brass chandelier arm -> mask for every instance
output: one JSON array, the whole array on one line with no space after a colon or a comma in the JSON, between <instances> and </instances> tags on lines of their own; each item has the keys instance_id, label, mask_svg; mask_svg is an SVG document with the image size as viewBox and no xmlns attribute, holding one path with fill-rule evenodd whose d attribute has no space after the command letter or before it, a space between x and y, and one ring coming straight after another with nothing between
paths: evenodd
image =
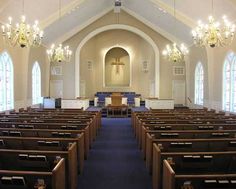
<instances>
[{"instance_id":1,"label":"brass chandelier arm","mask_svg":"<svg viewBox=\"0 0 236 189\"><path fill-rule=\"evenodd\" d=\"M205 24L200 21L198 21L198 26L194 29L192 31L192 35L194 42L195 46L208 46L213 48L216 47L222 46L226 46L231 44L234 38L235 34L235 24L231 23L227 18L226 16L223 16L223 22L221 23L217 21L216 22L213 15L214 13L214 1L212 0L211 9L212 7L212 14L208 19L208 24Z\"/></svg>"},{"instance_id":2,"label":"brass chandelier arm","mask_svg":"<svg viewBox=\"0 0 236 189\"><path fill-rule=\"evenodd\" d=\"M60 44L57 46L54 44L52 44L50 49L49 49L46 51L50 62L51 63L59 62L57 63L66 62L70 62L71 57L72 53L72 52L69 48L69 46L67 46L63 47L62 44ZM59 15L59 20L58 18L59 22L61 18L61 0L58 1Z\"/></svg>"},{"instance_id":3,"label":"brass chandelier arm","mask_svg":"<svg viewBox=\"0 0 236 189\"><path fill-rule=\"evenodd\" d=\"M21 16L21 20L20 23L16 23L16 25L14 28L12 24L12 19L10 16L8 19L8 23L3 25L2 26L2 35L4 39L5 42L11 46L19 46L23 48L26 47L37 47L41 45L44 32L39 28L38 24L39 25L38 21L36 21L35 20L34 25L30 26L32 25L26 23L26 18L23 14L23 16ZM24 0L22 2L22 11L24 15Z\"/></svg>"},{"instance_id":4,"label":"brass chandelier arm","mask_svg":"<svg viewBox=\"0 0 236 189\"><path fill-rule=\"evenodd\" d=\"M163 55L168 61L176 63L177 62L183 62L184 60L184 56L188 54L189 52L187 48L184 44L181 44L179 48L176 43L171 44L173 45L166 45L165 51L164 49L162 53ZM175 0L174 0L173 4L174 10L174 31L176 34L176 4Z\"/></svg>"}]
</instances>

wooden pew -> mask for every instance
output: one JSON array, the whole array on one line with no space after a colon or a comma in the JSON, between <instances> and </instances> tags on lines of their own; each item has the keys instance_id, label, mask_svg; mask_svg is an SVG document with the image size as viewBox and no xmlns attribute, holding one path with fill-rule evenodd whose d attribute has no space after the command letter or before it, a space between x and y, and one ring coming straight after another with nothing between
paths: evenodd
<instances>
[{"instance_id":1,"label":"wooden pew","mask_svg":"<svg viewBox=\"0 0 236 189\"><path fill-rule=\"evenodd\" d=\"M136 112L132 112L132 118L133 128L135 128L135 125L138 119L140 119L144 118L144 119L149 117L150 118L160 116L172 116L174 115L187 117L188 116L192 116L194 115L199 116L207 114L208 115L224 115L225 113L223 112L219 113L215 113L215 111L197 111L193 109L188 109L190 110L182 111L174 111L170 110L162 111L152 111Z\"/></svg>"},{"instance_id":2,"label":"wooden pew","mask_svg":"<svg viewBox=\"0 0 236 189\"><path fill-rule=\"evenodd\" d=\"M60 157L65 159L65 166L66 184L66 188L73 189L77 189L77 177L78 173L77 166L78 163L77 158L77 150L76 143L73 143L69 145L68 150L62 151L52 151L28 150L20 150L4 149L0 149L0 157L2 158L6 158L9 156L11 159L11 156L16 156L20 154L35 155L43 155L47 157L47 159L51 159L56 157ZM24 159L22 162L24 163Z\"/></svg>"},{"instance_id":3,"label":"wooden pew","mask_svg":"<svg viewBox=\"0 0 236 189\"><path fill-rule=\"evenodd\" d=\"M145 158L146 148L146 134L149 133L153 134L163 132L171 133L183 131L184 132L205 131L214 132L214 131L218 132L218 130L227 130L236 130L236 124L174 124L170 125L143 125L140 137L138 141L140 147L144 154L144 158Z\"/></svg>"},{"instance_id":4,"label":"wooden pew","mask_svg":"<svg viewBox=\"0 0 236 189\"><path fill-rule=\"evenodd\" d=\"M24 189L30 189L35 188L37 183L38 179L43 179L45 182L47 188L58 189L65 189L65 161L62 157L59 161L50 171L42 171L44 172L36 171L31 171L23 170L25 171L13 170L4 170L0 169L0 179L1 177L0 184L0 188L3 189L15 189L19 188Z\"/></svg>"},{"instance_id":5,"label":"wooden pew","mask_svg":"<svg viewBox=\"0 0 236 189\"><path fill-rule=\"evenodd\" d=\"M22 118L11 118L8 117L0 119L0 124L3 123L8 123L6 122L15 123L25 123L23 124L32 123L45 123L46 125L50 123L59 123L63 125L72 124L76 124L80 125L80 124L84 125L85 124L89 126L90 134L90 146L93 140L94 141L96 137L97 128L96 127L95 122L92 121L92 119L84 119L80 120L74 119L42 119Z\"/></svg>"},{"instance_id":6,"label":"wooden pew","mask_svg":"<svg viewBox=\"0 0 236 189\"><path fill-rule=\"evenodd\" d=\"M201 151L223 151L227 149L234 150L236 150L235 146L236 138L212 138L208 139L155 139L151 145L146 147L146 151L152 152L146 154L146 166L148 170L151 174L152 170L153 156L153 143L155 143L162 146L160 147L166 149L172 148L170 149L173 151L179 151L179 150L192 152Z\"/></svg>"},{"instance_id":7,"label":"wooden pew","mask_svg":"<svg viewBox=\"0 0 236 189\"><path fill-rule=\"evenodd\" d=\"M189 188L196 189L200 188L203 189L215 188L220 189L224 189L228 188L232 189L236 188L236 176L235 171L232 173L223 172L221 173L215 173L209 172L211 173L200 174L192 172L191 174L187 173L176 173L174 168L169 163L167 160L164 160L163 165L163 188L166 189L172 189L181 188L185 189Z\"/></svg>"},{"instance_id":8,"label":"wooden pew","mask_svg":"<svg viewBox=\"0 0 236 189\"><path fill-rule=\"evenodd\" d=\"M84 150L83 152L84 142L83 135L82 133L79 137L75 138L49 138L29 137L18 137L0 136L0 149L18 149L33 150L37 150L58 151L63 151L68 148L68 144L71 143L76 142L77 146L77 151L78 165L80 173L84 172L83 171L84 163Z\"/></svg>"},{"instance_id":9,"label":"wooden pew","mask_svg":"<svg viewBox=\"0 0 236 189\"><path fill-rule=\"evenodd\" d=\"M79 161L79 166L80 172L82 172L83 164L83 159L81 159L81 151L83 144L83 139L85 130L73 130L79 128L80 126L85 127L90 129L90 131L86 132L91 137L87 137L89 141L85 140L84 143L88 143L88 148L85 149L87 153L90 145L95 138L97 131L101 126L101 112L91 112L81 113L81 111L69 110L61 110L59 111L57 110L51 113L51 109L40 111L31 110L28 112L20 113L12 112L8 115L0 115L0 128L0 132L5 131L5 135L8 131L12 136L0 136L0 154L3 153L9 154L9 150L12 153L22 152L27 153L25 152L31 153L44 152L51 155L56 154L58 155L58 153L66 159L66 164L68 167L68 175L72 175L72 178L71 176L67 178L68 188L73 189L77 188L77 179L75 174L71 174L72 165L67 162L69 155L61 154L61 152L67 153L67 151L61 151L67 149L65 145L61 146L54 145L50 146L37 146L36 148L36 143L45 143L43 144L52 143L65 143L69 144L73 142L75 142L80 145L73 144L78 147L78 154L74 153L80 158L75 162ZM5 148L10 146L12 147L11 142L16 149L11 150ZM76 169L72 169L77 171L77 167L74 162L72 166L76 166ZM78 134L82 135L79 137L75 136ZM21 137L16 136L20 133ZM82 123L86 123L90 126L88 126ZM70 133L70 139L68 134L68 133ZM78 141L78 138L82 138ZM11 128L6 128L10 126Z\"/></svg>"},{"instance_id":10,"label":"wooden pew","mask_svg":"<svg viewBox=\"0 0 236 189\"><path fill-rule=\"evenodd\" d=\"M94 125L95 131L94 131L96 136L97 131L101 126L101 112L97 111L99 112L79 111L80 112L74 111L57 111L60 109L56 110L52 109L49 111L42 111L44 110L37 112L38 111L34 112L30 111L31 112L18 112L20 113L15 112L8 115L2 115L2 117L22 117L26 116L30 117L34 117L38 118L39 116L43 118L54 118L58 119L58 118L83 119L92 119L92 121Z\"/></svg>"},{"instance_id":11,"label":"wooden pew","mask_svg":"<svg viewBox=\"0 0 236 189\"><path fill-rule=\"evenodd\" d=\"M184 125L186 124L190 125L194 125L198 124L198 125L202 124L206 125L215 124L225 124L229 125L232 124L236 124L236 119L230 119L226 118L224 119L212 119L196 120L192 121L186 120L168 120L170 121L165 120L149 121L143 121L139 120L139 123L136 128L135 135L138 140L140 140L142 131L142 126L147 124L150 125L163 126L167 125L167 126L183 124Z\"/></svg>"},{"instance_id":12,"label":"wooden pew","mask_svg":"<svg viewBox=\"0 0 236 189\"><path fill-rule=\"evenodd\" d=\"M179 152L173 152L170 150L166 151L162 151L157 144L154 144L153 147L153 169L152 173L153 189L161 189L162 187L162 177L163 171L162 173L163 166L162 168L163 162L164 161L162 160L167 159L171 165L172 162L173 166L175 164L182 165L182 163L181 161L184 156L191 157L189 156L196 157L196 160L200 158L197 158L200 156L201 158L204 157L218 156L227 161L227 156L231 155L234 156L236 155L236 151L213 152L189 152L181 151L181 148ZM201 166L200 164L199 167L200 168L204 165L204 161ZM206 162L208 162L207 160L206 158Z\"/></svg>"},{"instance_id":13,"label":"wooden pew","mask_svg":"<svg viewBox=\"0 0 236 189\"><path fill-rule=\"evenodd\" d=\"M5 123L0 122L0 128L4 129L5 128L9 128L26 129L31 130L33 129L35 130L39 129L58 130L63 130L64 132L68 132L71 130L79 131L84 132L84 139L85 151L86 159L88 156L89 149L91 146L92 140L91 135L89 130L89 126L86 125L88 124L73 124L55 123L30 123L12 122L3 122Z\"/></svg>"},{"instance_id":14,"label":"wooden pew","mask_svg":"<svg viewBox=\"0 0 236 189\"><path fill-rule=\"evenodd\" d=\"M207 139L226 138L235 138L236 134L236 130L180 130L178 131L163 131L152 133L153 132L148 132L146 135L146 145L144 149L146 151L143 151L145 155L144 154L145 159L147 157L152 157L152 148L153 142L157 141L160 139L170 139L168 140L177 139ZM147 161L151 161L151 159L147 159Z\"/></svg>"},{"instance_id":15,"label":"wooden pew","mask_svg":"<svg viewBox=\"0 0 236 189\"><path fill-rule=\"evenodd\" d=\"M36 137L44 137L48 138L53 137L59 137L68 138L72 137L74 138L78 136L76 135L83 133L84 135L84 158L87 159L89 151L89 133L88 126L87 126L82 130L69 130L71 129L70 127L67 129L63 127L65 129L61 129L61 125L57 130L57 127L56 126L53 130L53 127L49 127L52 129L42 128L40 126L32 124L20 125L15 124L16 128L8 127L1 128L1 125L0 128L0 136L17 136Z\"/></svg>"}]
</instances>

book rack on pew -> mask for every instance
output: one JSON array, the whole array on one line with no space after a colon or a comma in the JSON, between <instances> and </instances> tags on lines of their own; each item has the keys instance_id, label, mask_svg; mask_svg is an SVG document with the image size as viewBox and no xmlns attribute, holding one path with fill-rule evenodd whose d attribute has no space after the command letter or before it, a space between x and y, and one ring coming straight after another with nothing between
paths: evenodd
<instances>
[{"instance_id":1,"label":"book rack on pew","mask_svg":"<svg viewBox=\"0 0 236 189\"><path fill-rule=\"evenodd\" d=\"M25 189L30 189L34 188L41 189L45 188L60 189L77 189L77 176L83 172L84 159L88 158L88 152L91 147L93 142L96 138L98 130L101 126L101 112L87 112L80 109L36 109L28 108L27 110L21 109L20 112L11 111L6 114L0 114L0 159L1 163L0 170L0 189L14 189L18 188Z\"/></svg>"},{"instance_id":2,"label":"book rack on pew","mask_svg":"<svg viewBox=\"0 0 236 189\"><path fill-rule=\"evenodd\" d=\"M236 163L235 159L236 151L236 115L228 114L221 112L216 113L214 110L200 109L186 109L154 110L144 112L132 112L132 124L135 136L138 141L139 147L143 154L143 157L146 162L146 166L150 174L152 174L153 185L153 189L203 189L212 188L223 189L228 188L232 189L236 188Z\"/></svg>"}]
</instances>

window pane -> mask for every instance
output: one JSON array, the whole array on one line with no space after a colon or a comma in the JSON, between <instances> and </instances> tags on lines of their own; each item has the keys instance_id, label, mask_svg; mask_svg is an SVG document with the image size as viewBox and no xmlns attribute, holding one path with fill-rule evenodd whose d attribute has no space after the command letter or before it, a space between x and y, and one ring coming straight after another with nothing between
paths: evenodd
<instances>
[{"instance_id":1,"label":"window pane","mask_svg":"<svg viewBox=\"0 0 236 189\"><path fill-rule=\"evenodd\" d=\"M40 68L38 63L36 62L33 67L32 72L32 102L33 104L37 104L41 103L41 73Z\"/></svg>"},{"instance_id":2,"label":"window pane","mask_svg":"<svg viewBox=\"0 0 236 189\"><path fill-rule=\"evenodd\" d=\"M204 74L203 67L201 63L198 63L196 67L195 74L195 104L202 105L203 105L204 97Z\"/></svg>"},{"instance_id":3,"label":"window pane","mask_svg":"<svg viewBox=\"0 0 236 189\"><path fill-rule=\"evenodd\" d=\"M231 93L232 97L231 97L232 99L232 111L235 112L236 112L236 56L234 56L232 64L233 64L232 69L232 95Z\"/></svg>"},{"instance_id":4,"label":"window pane","mask_svg":"<svg viewBox=\"0 0 236 189\"><path fill-rule=\"evenodd\" d=\"M224 65L223 76L223 109L226 111L232 111L236 112L236 57L234 53L230 53L226 58Z\"/></svg>"},{"instance_id":5,"label":"window pane","mask_svg":"<svg viewBox=\"0 0 236 189\"><path fill-rule=\"evenodd\" d=\"M12 109L14 108L14 104L13 89L13 67L11 59L9 55L5 52L1 55L0 60L0 85L1 83L0 90L0 110L2 111Z\"/></svg>"}]
</instances>

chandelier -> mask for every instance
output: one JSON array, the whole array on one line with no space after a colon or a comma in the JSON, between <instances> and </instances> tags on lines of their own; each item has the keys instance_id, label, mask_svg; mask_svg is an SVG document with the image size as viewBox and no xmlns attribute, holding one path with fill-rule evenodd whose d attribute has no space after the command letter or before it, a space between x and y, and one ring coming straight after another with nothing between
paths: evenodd
<instances>
[{"instance_id":1,"label":"chandelier","mask_svg":"<svg viewBox=\"0 0 236 189\"><path fill-rule=\"evenodd\" d=\"M2 35L5 41L12 46L16 46L17 45L21 47L22 48L27 47L31 47L31 46L35 47L40 46L42 41L43 35L43 31L41 30L40 29L38 25L38 21L35 21L34 25L30 26L32 25L26 23L26 17L22 15L20 23L16 23L15 27L12 26L12 18L10 17L8 18L9 22L10 23L4 24L2 26ZM22 1L23 3L23 14L24 12L24 0Z\"/></svg>"},{"instance_id":2,"label":"chandelier","mask_svg":"<svg viewBox=\"0 0 236 189\"><path fill-rule=\"evenodd\" d=\"M21 22L19 23L17 23L15 28L13 28L12 23L12 19L13 18L9 17L9 23L5 25L2 25L2 34L5 40L9 44L12 46L16 46L17 45L23 48L26 47L34 46L35 47L40 46L43 36L43 31L40 30L38 26L38 21L35 21L34 25L32 26L31 26L24 21L26 20L25 16L22 16L21 18Z\"/></svg>"},{"instance_id":3,"label":"chandelier","mask_svg":"<svg viewBox=\"0 0 236 189\"><path fill-rule=\"evenodd\" d=\"M48 57L50 62L59 62L57 63L64 62L70 62L71 57L72 53L72 52L69 48L69 46L67 46L63 47L62 44L59 44L56 48L55 44L52 44L50 49L47 50ZM59 0L59 21L61 17L61 0Z\"/></svg>"},{"instance_id":4,"label":"chandelier","mask_svg":"<svg viewBox=\"0 0 236 189\"><path fill-rule=\"evenodd\" d=\"M216 22L213 16L209 16L209 19L208 17L209 24L204 24L200 21L198 22L198 26L192 31L193 41L194 39L194 44L198 46L209 46L213 48L216 47L220 46L224 46L228 45L233 41L235 33L235 25L228 21L225 15L223 18L223 25L222 25L218 22Z\"/></svg>"},{"instance_id":5,"label":"chandelier","mask_svg":"<svg viewBox=\"0 0 236 189\"><path fill-rule=\"evenodd\" d=\"M52 62L69 62L72 54L72 52L73 51L69 50L69 46L65 46L63 49L62 44L59 44L56 48L55 44L52 44L50 49L47 50L48 57L51 63Z\"/></svg>"},{"instance_id":6,"label":"chandelier","mask_svg":"<svg viewBox=\"0 0 236 189\"><path fill-rule=\"evenodd\" d=\"M162 51L163 56L167 58L169 62L170 61L175 63L176 62L180 62L184 60L184 56L189 52L187 48L184 44L181 44L180 48L177 47L176 43L173 43L172 48L170 45L166 45L166 49Z\"/></svg>"},{"instance_id":7,"label":"chandelier","mask_svg":"<svg viewBox=\"0 0 236 189\"><path fill-rule=\"evenodd\" d=\"M189 53L189 52L186 46L182 43L180 46L181 47L177 47L176 43L173 43L172 46L168 44L168 46L167 44L165 50L162 51L163 56L169 61L176 63L177 62L182 62L184 60L184 56ZM175 6L175 0L174 1L174 12L175 24L174 24L176 28L176 23Z\"/></svg>"}]
</instances>

